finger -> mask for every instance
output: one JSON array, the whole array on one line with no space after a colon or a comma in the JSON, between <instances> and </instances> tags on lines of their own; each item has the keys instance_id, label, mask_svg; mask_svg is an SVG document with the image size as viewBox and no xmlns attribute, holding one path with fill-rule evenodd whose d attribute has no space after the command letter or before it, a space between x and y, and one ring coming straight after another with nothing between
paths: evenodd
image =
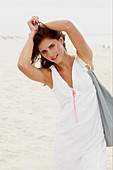
<instances>
[{"instance_id":1,"label":"finger","mask_svg":"<svg viewBox=\"0 0 113 170\"><path fill-rule=\"evenodd\" d=\"M32 19L39 20L39 17L35 16L33 16Z\"/></svg>"},{"instance_id":2,"label":"finger","mask_svg":"<svg viewBox=\"0 0 113 170\"><path fill-rule=\"evenodd\" d=\"M27 21L28 26L29 25L33 24L34 25L39 23L39 17L33 16L32 17L29 21Z\"/></svg>"},{"instance_id":3,"label":"finger","mask_svg":"<svg viewBox=\"0 0 113 170\"><path fill-rule=\"evenodd\" d=\"M39 17L35 16L33 16L32 19L34 22L39 22Z\"/></svg>"},{"instance_id":4,"label":"finger","mask_svg":"<svg viewBox=\"0 0 113 170\"><path fill-rule=\"evenodd\" d=\"M38 19L40 18L36 16L32 16L32 18L38 18Z\"/></svg>"},{"instance_id":5,"label":"finger","mask_svg":"<svg viewBox=\"0 0 113 170\"><path fill-rule=\"evenodd\" d=\"M36 20L32 18L33 19L29 20L29 23L35 24Z\"/></svg>"}]
</instances>

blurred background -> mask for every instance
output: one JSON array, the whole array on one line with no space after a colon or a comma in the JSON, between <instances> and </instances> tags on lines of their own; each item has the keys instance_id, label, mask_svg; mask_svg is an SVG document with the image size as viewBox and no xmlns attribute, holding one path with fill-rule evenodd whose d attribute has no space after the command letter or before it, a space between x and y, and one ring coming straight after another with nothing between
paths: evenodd
<instances>
[{"instance_id":1,"label":"blurred background","mask_svg":"<svg viewBox=\"0 0 113 170\"><path fill-rule=\"evenodd\" d=\"M50 0L44 1L46 0L23 0L13 0L7 1L9 0L5 0L0 2L0 24L1 26L0 31L0 35L5 36L16 36L27 37L29 32L29 29L27 25L27 21L33 16L38 16L42 22L46 22L54 20L63 19L68 19L75 23L77 27L85 37L87 37L88 42L92 44L99 44L111 45L112 23L112 1L110 0L84 0L86 1L81 0L77 0L73 1L73 0L68 1L60 0L54 1Z\"/></svg>"},{"instance_id":2,"label":"blurred background","mask_svg":"<svg viewBox=\"0 0 113 170\"><path fill-rule=\"evenodd\" d=\"M51 152L56 132L60 110L59 104L50 88L38 82L33 81L20 72L17 66L17 63L21 52L28 38L30 31L27 22L33 16L38 16L43 23L49 22L55 20L67 19L72 21L82 34L93 51L94 57L94 64L95 72L102 84L112 93L112 0L71 0L67 1L61 0L54 1L50 0L9 0L2 0L0 3L0 170L50 170L51 164ZM107 148L107 170L112 170L112 148ZM68 52L71 54L75 54L76 52L67 36L66 37L66 41Z\"/></svg>"}]
</instances>

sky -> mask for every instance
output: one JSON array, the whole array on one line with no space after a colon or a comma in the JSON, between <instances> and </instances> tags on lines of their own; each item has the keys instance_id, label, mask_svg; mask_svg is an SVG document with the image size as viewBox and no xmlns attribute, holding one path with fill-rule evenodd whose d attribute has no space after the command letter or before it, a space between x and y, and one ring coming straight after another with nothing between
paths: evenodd
<instances>
[{"instance_id":1,"label":"sky","mask_svg":"<svg viewBox=\"0 0 113 170\"><path fill-rule=\"evenodd\" d=\"M72 21L81 32L86 35L98 35L111 34L112 32L112 1L110 0L68 0L66 3L66 0L55 0L57 1L49 0L3 0L1 1L0 2L0 35L9 36L18 36L27 37L30 31L27 22L33 16L37 16L41 19L39 20L44 23L55 20L67 19Z\"/></svg>"},{"instance_id":2,"label":"sky","mask_svg":"<svg viewBox=\"0 0 113 170\"><path fill-rule=\"evenodd\" d=\"M45 7L55 7L53 6L57 7L55 6L60 7L60 5L62 9L62 6L61 5L67 6L68 8L68 6L76 8L77 6L77 8L80 7L80 8L83 7L94 7L92 8L99 7L104 7L108 6L107 7L111 6L111 0L84 0L86 1L82 0L74 0L76 1L71 0L66 2L63 0L62 1L60 0L55 1L51 0L26 0L22 1L24 0L4 0L0 2L0 3L2 7L5 6L3 7L9 6L7 7L12 6L19 6L23 5L24 6L30 6L34 5L32 6L36 5L37 7L39 6L44 7L45 4Z\"/></svg>"}]
</instances>

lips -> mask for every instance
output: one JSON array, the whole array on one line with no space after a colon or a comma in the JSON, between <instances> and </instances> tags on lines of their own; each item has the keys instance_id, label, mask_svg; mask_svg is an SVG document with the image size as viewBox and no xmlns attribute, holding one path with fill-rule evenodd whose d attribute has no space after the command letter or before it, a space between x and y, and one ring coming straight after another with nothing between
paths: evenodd
<instances>
[{"instance_id":1,"label":"lips","mask_svg":"<svg viewBox=\"0 0 113 170\"><path fill-rule=\"evenodd\" d=\"M53 60L57 59L58 55L58 54L51 59Z\"/></svg>"}]
</instances>

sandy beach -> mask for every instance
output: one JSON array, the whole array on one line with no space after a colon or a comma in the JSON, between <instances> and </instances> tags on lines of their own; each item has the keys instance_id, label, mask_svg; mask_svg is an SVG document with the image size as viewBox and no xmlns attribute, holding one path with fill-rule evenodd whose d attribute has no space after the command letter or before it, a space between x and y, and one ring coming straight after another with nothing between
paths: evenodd
<instances>
[{"instance_id":1,"label":"sandy beach","mask_svg":"<svg viewBox=\"0 0 113 170\"><path fill-rule=\"evenodd\" d=\"M22 49L27 39L19 37L2 37L1 35L0 40L0 102L0 170L50 170L51 162L51 152L53 144L57 126L57 122L59 118L59 112L60 110L58 102L50 88L45 86L38 82L31 80L21 73L17 66L18 59ZM112 53L111 49L107 48L99 47L92 47L94 54L94 65L95 71L99 79L112 94ZM112 147L107 148L107 170L112 170L112 160L113 162L112 153Z\"/></svg>"}]
</instances>

